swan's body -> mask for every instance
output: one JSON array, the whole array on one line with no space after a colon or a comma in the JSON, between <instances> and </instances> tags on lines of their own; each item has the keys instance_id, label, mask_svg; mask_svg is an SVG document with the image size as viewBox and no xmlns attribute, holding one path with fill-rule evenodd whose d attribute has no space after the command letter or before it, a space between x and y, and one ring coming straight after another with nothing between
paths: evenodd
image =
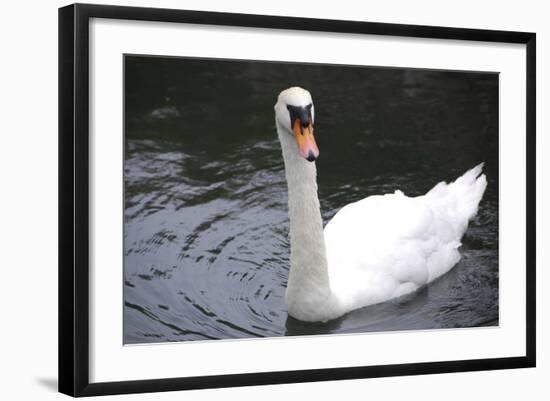
<instances>
[{"instance_id":1,"label":"swan's body","mask_svg":"<svg viewBox=\"0 0 550 401\"><path fill-rule=\"evenodd\" d=\"M275 107L277 130L282 149L288 186L291 248L291 264L286 295L289 315L304 321L325 321L336 318L354 309L381 302L413 292L450 270L460 259L458 248L469 221L475 215L486 186L485 176L481 175L482 163L448 185L442 181L424 196L408 197L398 190L392 194L372 196L345 206L336 214L323 230L317 191L315 159L319 153L313 138L314 113L310 93L300 88L291 88L282 92Z\"/></svg>"}]
</instances>

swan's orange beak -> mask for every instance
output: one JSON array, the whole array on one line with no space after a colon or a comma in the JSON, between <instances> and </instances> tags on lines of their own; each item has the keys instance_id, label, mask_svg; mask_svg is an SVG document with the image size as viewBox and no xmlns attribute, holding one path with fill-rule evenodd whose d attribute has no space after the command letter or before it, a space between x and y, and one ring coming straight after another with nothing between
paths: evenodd
<instances>
[{"instance_id":1,"label":"swan's orange beak","mask_svg":"<svg viewBox=\"0 0 550 401\"><path fill-rule=\"evenodd\" d=\"M300 154L307 160L311 162L315 160L319 155L319 150L316 144L315 139L313 133L313 127L310 121L304 126L299 118L295 118L293 126L293 131L294 135Z\"/></svg>"}]
</instances>

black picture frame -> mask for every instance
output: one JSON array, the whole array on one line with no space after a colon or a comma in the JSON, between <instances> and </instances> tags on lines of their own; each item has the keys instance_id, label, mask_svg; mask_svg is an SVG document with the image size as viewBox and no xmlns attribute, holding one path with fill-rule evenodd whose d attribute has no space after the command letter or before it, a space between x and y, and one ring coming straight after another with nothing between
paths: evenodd
<instances>
[{"instance_id":1,"label":"black picture frame","mask_svg":"<svg viewBox=\"0 0 550 401\"><path fill-rule=\"evenodd\" d=\"M59 342L59 391L72 396L84 396L242 386L410 375L534 367L536 362L535 274L536 215L535 195L536 47L536 33L347 21L194 11L98 5L74 4L59 9ZM526 48L526 190L526 328L526 355L518 357L355 367L237 374L113 382L89 383L89 193L89 77L89 23L91 18L100 18L247 27L395 36L525 44Z\"/></svg>"}]
</instances>

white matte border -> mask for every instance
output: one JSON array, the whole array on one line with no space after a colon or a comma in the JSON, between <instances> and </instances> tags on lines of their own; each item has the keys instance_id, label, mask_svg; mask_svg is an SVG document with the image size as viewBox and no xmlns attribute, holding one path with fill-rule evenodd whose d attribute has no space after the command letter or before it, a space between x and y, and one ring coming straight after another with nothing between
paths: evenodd
<instances>
[{"instance_id":1,"label":"white matte border","mask_svg":"<svg viewBox=\"0 0 550 401\"><path fill-rule=\"evenodd\" d=\"M117 20L93 19L90 25L90 335L90 382L114 381L272 371L504 357L525 355L525 262L526 174L525 121L525 46L521 45L308 32ZM485 71L500 71L500 210L499 223L500 327L334 335L281 338L206 341L133 346L122 346L123 191L123 57L125 53L177 56L287 61ZM298 48L293 44L298 34L303 45Z\"/></svg>"}]
</instances>

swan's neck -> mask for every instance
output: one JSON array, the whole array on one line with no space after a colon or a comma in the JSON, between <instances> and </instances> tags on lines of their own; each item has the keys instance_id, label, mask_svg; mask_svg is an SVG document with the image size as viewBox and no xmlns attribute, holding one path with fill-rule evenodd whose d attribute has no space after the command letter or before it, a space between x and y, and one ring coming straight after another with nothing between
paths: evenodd
<instances>
[{"instance_id":1,"label":"swan's neck","mask_svg":"<svg viewBox=\"0 0 550 401\"><path fill-rule=\"evenodd\" d=\"M306 161L298 152L296 142L292 136L281 129L277 122L277 129L281 144L285 167L286 178L288 187L288 200L290 224L291 260L286 296L289 312L293 317L303 320L312 320L316 317L320 320L328 320L324 316L327 312L327 305L334 304L330 288L324 236L319 200L317 194L316 171L315 163Z\"/></svg>"}]
</instances>

